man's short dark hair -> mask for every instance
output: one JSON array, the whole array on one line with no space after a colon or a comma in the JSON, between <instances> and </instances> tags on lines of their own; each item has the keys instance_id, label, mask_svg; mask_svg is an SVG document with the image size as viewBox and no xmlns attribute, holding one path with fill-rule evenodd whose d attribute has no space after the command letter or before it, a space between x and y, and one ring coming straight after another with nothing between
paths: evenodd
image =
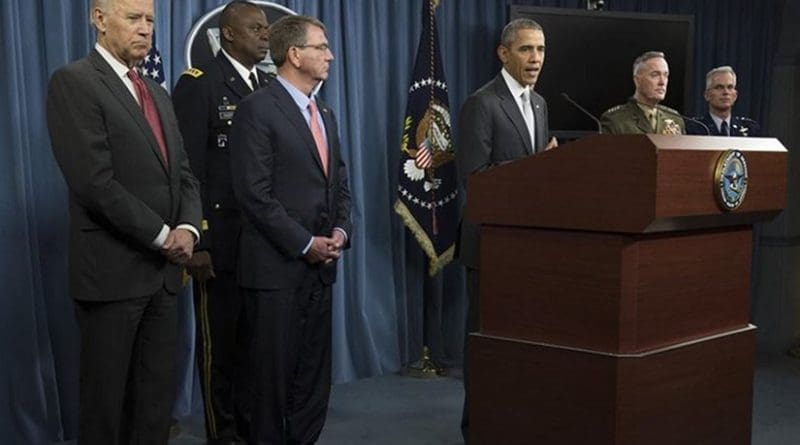
<instances>
[{"instance_id":1,"label":"man's short dark hair","mask_svg":"<svg viewBox=\"0 0 800 445\"><path fill-rule=\"evenodd\" d=\"M234 16L243 8L248 7L260 9L258 5L249 1L243 0L235 0L228 3L223 9L221 14L219 18L219 27L221 32L221 28L227 27L231 26Z\"/></svg>"},{"instance_id":2,"label":"man's short dark hair","mask_svg":"<svg viewBox=\"0 0 800 445\"><path fill-rule=\"evenodd\" d=\"M504 28L501 35L501 45L509 49L516 36L516 35L519 30L528 29L543 31L542 26L537 22L531 19L525 18L518 18L508 23Z\"/></svg>"},{"instance_id":3,"label":"man's short dark hair","mask_svg":"<svg viewBox=\"0 0 800 445\"><path fill-rule=\"evenodd\" d=\"M272 59L276 66L281 67L286 60L289 48L293 46L297 47L301 47L307 43L306 38L308 26L313 26L321 28L326 33L325 25L320 21L314 17L298 15L286 15L271 25L268 32L268 38L270 42L270 52Z\"/></svg>"}]
</instances>

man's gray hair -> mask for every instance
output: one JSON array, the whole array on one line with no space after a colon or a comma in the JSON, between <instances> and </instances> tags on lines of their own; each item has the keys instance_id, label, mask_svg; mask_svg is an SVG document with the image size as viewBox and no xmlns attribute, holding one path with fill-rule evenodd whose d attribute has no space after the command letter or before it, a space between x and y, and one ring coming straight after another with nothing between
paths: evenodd
<instances>
[{"instance_id":1,"label":"man's gray hair","mask_svg":"<svg viewBox=\"0 0 800 445\"><path fill-rule=\"evenodd\" d=\"M531 19L523 18L518 18L508 23L503 29L501 37L501 45L509 49L516 37L516 33L520 30L527 29L538 30L544 32L542 26L537 22Z\"/></svg>"},{"instance_id":2,"label":"man's gray hair","mask_svg":"<svg viewBox=\"0 0 800 445\"><path fill-rule=\"evenodd\" d=\"M270 44L270 54L273 61L277 67L281 67L286 60L289 48L293 46L297 47L301 47L307 43L306 36L308 26L315 26L320 28L326 33L325 25L320 21L313 17L298 15L286 15L278 20L269 27L268 33L268 37Z\"/></svg>"},{"instance_id":3,"label":"man's gray hair","mask_svg":"<svg viewBox=\"0 0 800 445\"><path fill-rule=\"evenodd\" d=\"M94 10L98 8L107 11L112 4L113 0L91 0L90 4L89 17L89 21L94 27L98 26L94 22Z\"/></svg>"},{"instance_id":4,"label":"man's gray hair","mask_svg":"<svg viewBox=\"0 0 800 445\"><path fill-rule=\"evenodd\" d=\"M705 78L706 80L706 90L710 90L712 83L712 77L717 74L722 73L729 73L732 75L734 88L736 87L737 79L736 73L731 66L721 66L712 69L707 73Z\"/></svg>"},{"instance_id":5,"label":"man's gray hair","mask_svg":"<svg viewBox=\"0 0 800 445\"><path fill-rule=\"evenodd\" d=\"M648 61L655 58L665 58L665 54L663 52L655 51L647 51L636 58L633 64L633 74L636 75L643 65Z\"/></svg>"}]
</instances>

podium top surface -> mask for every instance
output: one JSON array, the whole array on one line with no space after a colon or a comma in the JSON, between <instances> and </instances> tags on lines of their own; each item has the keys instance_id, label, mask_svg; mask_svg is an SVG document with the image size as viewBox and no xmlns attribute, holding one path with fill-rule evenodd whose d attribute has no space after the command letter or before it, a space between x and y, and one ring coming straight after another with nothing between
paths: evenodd
<instances>
[{"instance_id":1,"label":"podium top surface","mask_svg":"<svg viewBox=\"0 0 800 445\"><path fill-rule=\"evenodd\" d=\"M624 135L592 135L543 153L498 166L471 176L467 183L467 219L482 224L631 233L646 233L748 224L773 218L786 206L787 150L777 139L700 136ZM740 206L734 210L725 210L718 200L719 187L714 174L718 163L729 150L738 150L745 161L748 172L746 192Z\"/></svg>"}]
</instances>

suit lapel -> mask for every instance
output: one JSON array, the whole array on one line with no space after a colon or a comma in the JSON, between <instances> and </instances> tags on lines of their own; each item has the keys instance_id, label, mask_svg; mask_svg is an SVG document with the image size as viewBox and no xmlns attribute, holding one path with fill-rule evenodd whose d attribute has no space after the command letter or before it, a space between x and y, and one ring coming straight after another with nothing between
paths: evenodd
<instances>
[{"instance_id":1,"label":"suit lapel","mask_svg":"<svg viewBox=\"0 0 800 445\"><path fill-rule=\"evenodd\" d=\"M92 62L96 69L102 73L101 80L111 91L113 96L119 101L129 114L147 140L153 153L157 158L163 167L165 167L158 145L152 130L136 100L122 81L108 64L96 50L92 50L90 57ZM163 114L162 107L157 104L159 111L159 115ZM151 95L155 97L152 91ZM162 120L162 129L163 127L163 118Z\"/></svg>"},{"instance_id":2,"label":"suit lapel","mask_svg":"<svg viewBox=\"0 0 800 445\"><path fill-rule=\"evenodd\" d=\"M544 102L540 95L532 91L531 95L535 122L535 134L534 153L544 149L547 142L546 140L547 130L545 127Z\"/></svg>"},{"instance_id":3,"label":"suit lapel","mask_svg":"<svg viewBox=\"0 0 800 445\"><path fill-rule=\"evenodd\" d=\"M224 54L220 51L216 57L221 69L226 86L239 98L242 98L250 94L252 91L249 86L241 77L234 67Z\"/></svg>"},{"instance_id":4,"label":"suit lapel","mask_svg":"<svg viewBox=\"0 0 800 445\"><path fill-rule=\"evenodd\" d=\"M644 113L635 102L629 102L633 108L634 123L639 130L646 134L651 134L658 131L653 129L649 121Z\"/></svg>"},{"instance_id":5,"label":"suit lapel","mask_svg":"<svg viewBox=\"0 0 800 445\"><path fill-rule=\"evenodd\" d=\"M713 119L711 117L707 112L702 121L706 124L709 130L710 135L716 136L720 136L721 135L717 126Z\"/></svg>"},{"instance_id":6,"label":"suit lapel","mask_svg":"<svg viewBox=\"0 0 800 445\"><path fill-rule=\"evenodd\" d=\"M166 164L156 143L155 147L158 151L158 158L167 172L171 174L177 163L172 161L179 159L176 154L179 147L179 143L175 138L173 133L168 130L169 126L165 120L165 118L168 114L173 112L171 102L167 101L162 101L160 92L153 90L161 87L150 81L150 79L144 79L146 85L150 92L158 112L166 148L169 164ZM152 135L152 131L149 133Z\"/></svg>"},{"instance_id":7,"label":"suit lapel","mask_svg":"<svg viewBox=\"0 0 800 445\"><path fill-rule=\"evenodd\" d=\"M327 142L328 154L328 170L327 181L331 182L334 172L334 167L336 164L335 159L337 159L334 153L335 146L334 142L336 134L336 129L334 124L331 110L325 104L320 101L317 101L323 121L325 125L325 130Z\"/></svg>"},{"instance_id":8,"label":"suit lapel","mask_svg":"<svg viewBox=\"0 0 800 445\"><path fill-rule=\"evenodd\" d=\"M500 106L511 122L517 131L526 151L530 154L534 153L528 130L515 98L511 94L502 76L498 75L495 79L494 84L495 91L498 97Z\"/></svg>"},{"instance_id":9,"label":"suit lapel","mask_svg":"<svg viewBox=\"0 0 800 445\"><path fill-rule=\"evenodd\" d=\"M275 97L279 106L283 113L295 128L297 133L300 137L312 155L320 172L324 174L320 157L309 126L296 103L289 93L279 81L270 82L267 86Z\"/></svg>"},{"instance_id":10,"label":"suit lapel","mask_svg":"<svg viewBox=\"0 0 800 445\"><path fill-rule=\"evenodd\" d=\"M275 76L273 74L269 74L264 72L260 70L257 70L260 84L260 88L264 88L267 85L273 80Z\"/></svg>"}]
</instances>

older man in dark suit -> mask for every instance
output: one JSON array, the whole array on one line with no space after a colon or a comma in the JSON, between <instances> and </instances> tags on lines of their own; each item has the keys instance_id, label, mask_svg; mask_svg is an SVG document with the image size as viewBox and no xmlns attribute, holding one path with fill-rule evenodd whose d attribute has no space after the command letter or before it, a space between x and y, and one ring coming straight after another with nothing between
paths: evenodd
<instances>
[{"instance_id":1,"label":"older man in dark suit","mask_svg":"<svg viewBox=\"0 0 800 445\"><path fill-rule=\"evenodd\" d=\"M544 151L557 145L555 138L549 139L547 106L545 101L534 89L545 60L545 38L542 27L535 21L528 19L516 19L505 26L496 52L503 65L501 72L491 81L472 94L462 106L459 116L456 159L459 176L464 183L469 175L505 163ZM467 269L467 289L469 296L469 305L467 321L467 333L479 330L478 302L479 228L463 218L459 243L458 256ZM466 399L461 431L467 440L467 401ZM467 384L466 353L465 346L465 388Z\"/></svg>"},{"instance_id":2,"label":"older man in dark suit","mask_svg":"<svg viewBox=\"0 0 800 445\"><path fill-rule=\"evenodd\" d=\"M167 443L175 385L175 358L177 329L176 294L181 282L181 265L191 257L201 218L198 184L191 172L169 98L157 84L139 76L134 68L146 55L151 45L154 17L153 0L93 0L90 14L97 33L95 49L86 57L54 72L48 88L47 115L53 151L69 187L70 213L69 289L75 301L77 319L81 334L80 377L80 400L78 444Z\"/></svg>"},{"instance_id":3,"label":"older man in dark suit","mask_svg":"<svg viewBox=\"0 0 800 445\"><path fill-rule=\"evenodd\" d=\"M331 286L335 279L337 261L351 231L350 215L351 199L334 115L314 94L317 84L326 79L333 56L328 44L324 25L315 18L289 15L270 26L269 37L272 57L278 68L278 76L265 87L250 95L239 105L231 134L231 159L234 192L243 212L243 222L239 245L239 281L254 331L250 357L255 378L254 402L249 444L312 444L318 438L325 420L331 381Z\"/></svg>"}]
</instances>

